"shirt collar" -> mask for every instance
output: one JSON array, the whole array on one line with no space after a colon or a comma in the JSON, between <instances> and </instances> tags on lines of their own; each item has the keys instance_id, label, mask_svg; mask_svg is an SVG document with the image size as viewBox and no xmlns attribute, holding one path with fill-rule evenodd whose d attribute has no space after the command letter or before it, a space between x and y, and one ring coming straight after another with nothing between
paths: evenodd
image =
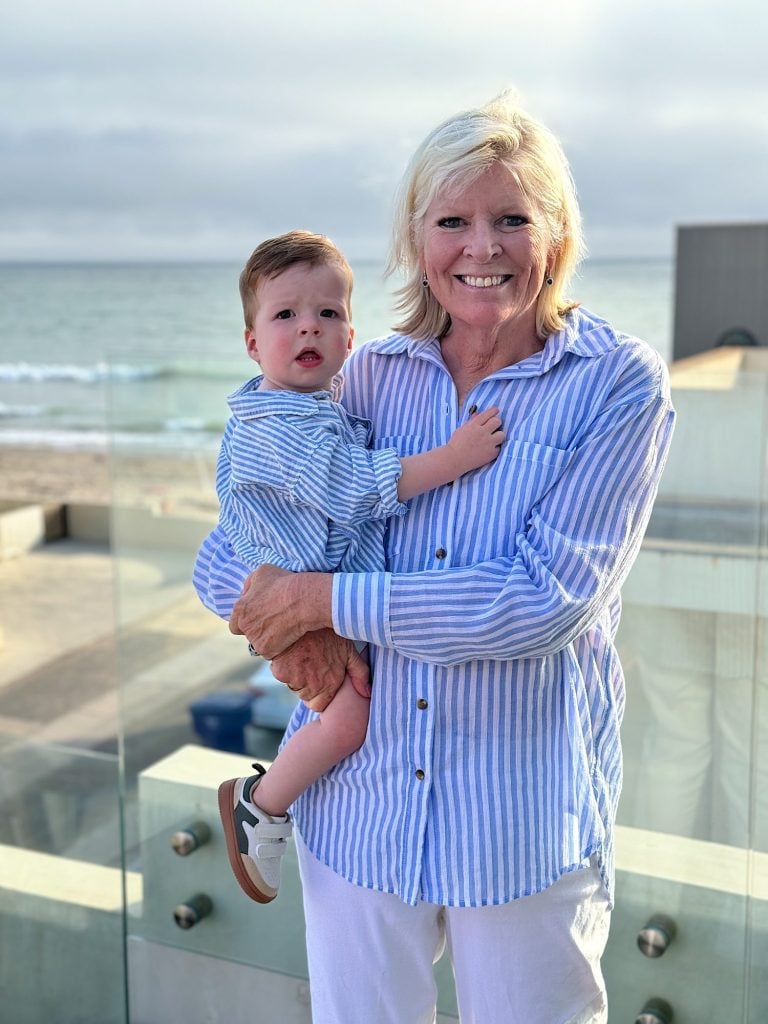
<instances>
[{"instance_id":1,"label":"shirt collar","mask_svg":"<svg viewBox=\"0 0 768 1024\"><path fill-rule=\"evenodd\" d=\"M439 345L438 339L434 337L418 340L402 334L393 333L381 338L375 339L367 343L371 350L377 353L388 355L400 354L407 351L410 356L414 357Z\"/></svg>"},{"instance_id":2,"label":"shirt collar","mask_svg":"<svg viewBox=\"0 0 768 1024\"><path fill-rule=\"evenodd\" d=\"M620 337L611 325L600 317L581 307L577 307L566 314L564 328L547 338L544 349L533 358L539 358L541 362L540 372L544 372L556 364L567 354L585 358L599 357L616 348L620 342Z\"/></svg>"},{"instance_id":3,"label":"shirt collar","mask_svg":"<svg viewBox=\"0 0 768 1024\"><path fill-rule=\"evenodd\" d=\"M285 390L257 390L264 375L259 375L242 384L228 396L227 401L233 413L243 420L255 419L266 416L286 414L298 414L313 415L317 413L319 403L337 399L342 378L339 374L333 380L331 390L319 390L315 392L296 392Z\"/></svg>"},{"instance_id":4,"label":"shirt collar","mask_svg":"<svg viewBox=\"0 0 768 1024\"><path fill-rule=\"evenodd\" d=\"M553 367L568 354L584 358L597 358L620 345L621 338L607 321L581 307L577 307L565 315L565 327L547 338L543 349L522 361L503 368L495 373L493 377L534 376L542 374ZM436 337L419 340L415 340L405 335L395 333L368 343L374 352L384 355L395 355L405 353L411 358L421 358L442 363L439 341Z\"/></svg>"}]
</instances>

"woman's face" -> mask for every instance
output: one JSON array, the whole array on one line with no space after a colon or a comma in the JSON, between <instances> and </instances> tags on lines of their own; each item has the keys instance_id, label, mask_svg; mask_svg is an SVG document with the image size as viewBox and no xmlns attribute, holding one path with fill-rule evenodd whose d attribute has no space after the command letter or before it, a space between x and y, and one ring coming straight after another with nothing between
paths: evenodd
<instances>
[{"instance_id":1,"label":"woman's face","mask_svg":"<svg viewBox=\"0 0 768 1024\"><path fill-rule=\"evenodd\" d=\"M424 223L422 251L423 266L433 295L451 317L454 331L459 324L474 328L496 330L508 325L516 331L530 331L535 336L535 304L546 275L551 246L543 215L524 196L507 167L497 162L473 182L460 190L440 192L428 209Z\"/></svg>"}]
</instances>

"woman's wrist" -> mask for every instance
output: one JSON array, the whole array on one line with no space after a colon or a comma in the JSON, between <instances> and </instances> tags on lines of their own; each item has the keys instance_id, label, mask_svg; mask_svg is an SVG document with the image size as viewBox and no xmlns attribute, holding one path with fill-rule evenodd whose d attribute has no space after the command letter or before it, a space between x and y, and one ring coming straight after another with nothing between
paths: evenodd
<instances>
[{"instance_id":1,"label":"woman's wrist","mask_svg":"<svg viewBox=\"0 0 768 1024\"><path fill-rule=\"evenodd\" d=\"M295 595L300 611L300 617L303 633L333 627L332 604L333 578L331 573L301 572L294 575L292 579L292 585L295 589Z\"/></svg>"}]
</instances>

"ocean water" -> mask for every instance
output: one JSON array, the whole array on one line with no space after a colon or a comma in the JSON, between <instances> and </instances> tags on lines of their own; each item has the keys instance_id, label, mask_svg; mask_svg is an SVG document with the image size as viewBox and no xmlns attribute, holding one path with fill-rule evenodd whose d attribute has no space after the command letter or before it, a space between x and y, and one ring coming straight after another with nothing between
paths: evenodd
<instances>
[{"instance_id":1,"label":"ocean water","mask_svg":"<svg viewBox=\"0 0 768 1024\"><path fill-rule=\"evenodd\" d=\"M0 444L42 444L99 447L109 444L136 447L216 447L227 416L226 395L240 382L258 370L245 354L237 281L239 264L66 264L0 264ZM670 260L587 261L571 289L571 296L614 323L620 330L643 337L668 360L670 356L674 268ZM391 282L385 282L378 264L354 264L353 320L358 344L387 332L395 321Z\"/></svg>"}]
</instances>

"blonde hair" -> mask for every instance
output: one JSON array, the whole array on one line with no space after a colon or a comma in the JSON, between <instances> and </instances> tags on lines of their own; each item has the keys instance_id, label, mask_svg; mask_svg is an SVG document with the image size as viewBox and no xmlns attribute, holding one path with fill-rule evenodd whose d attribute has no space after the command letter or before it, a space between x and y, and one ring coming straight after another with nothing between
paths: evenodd
<instances>
[{"instance_id":1,"label":"blonde hair","mask_svg":"<svg viewBox=\"0 0 768 1024\"><path fill-rule=\"evenodd\" d=\"M312 266L331 265L339 267L347 278L350 297L353 283L352 270L343 254L333 242L326 236L303 230L294 230L282 235L265 240L252 253L239 277L239 287L246 328L252 327L257 308L256 291L260 282L277 276L293 265L306 263Z\"/></svg>"},{"instance_id":2,"label":"blonde hair","mask_svg":"<svg viewBox=\"0 0 768 1024\"><path fill-rule=\"evenodd\" d=\"M464 188L498 161L506 165L525 196L543 216L555 257L547 270L553 284L541 286L536 309L536 329L541 340L564 327L564 315L577 304L565 301L564 292L584 251L579 208L571 172L559 142L547 128L523 111L513 93L506 91L482 107L455 114L435 128L420 145L406 169L395 203L394 225L388 273L405 271L405 284L397 290L397 308L405 318L395 329L416 339L445 335L450 326L450 316L423 284L422 252L424 220L429 207L440 191Z\"/></svg>"}]
</instances>

